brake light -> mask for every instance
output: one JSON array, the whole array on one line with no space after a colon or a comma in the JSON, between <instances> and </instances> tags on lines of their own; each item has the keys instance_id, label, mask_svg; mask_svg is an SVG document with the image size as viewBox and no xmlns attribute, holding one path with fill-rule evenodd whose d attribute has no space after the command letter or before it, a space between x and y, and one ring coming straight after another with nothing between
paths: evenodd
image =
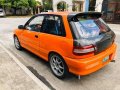
<instances>
[{"instance_id":1,"label":"brake light","mask_svg":"<svg viewBox=\"0 0 120 90\"><path fill-rule=\"evenodd\" d=\"M84 47L78 46L74 46L73 49L73 53L78 55L83 54L85 54L95 52L96 49L94 45L88 45L86 46L82 46Z\"/></svg>"}]
</instances>

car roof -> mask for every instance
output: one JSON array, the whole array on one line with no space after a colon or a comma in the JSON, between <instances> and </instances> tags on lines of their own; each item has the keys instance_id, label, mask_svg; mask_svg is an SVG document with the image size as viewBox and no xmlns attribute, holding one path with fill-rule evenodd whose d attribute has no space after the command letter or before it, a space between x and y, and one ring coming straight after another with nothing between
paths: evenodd
<instances>
[{"instance_id":1,"label":"car roof","mask_svg":"<svg viewBox=\"0 0 120 90\"><path fill-rule=\"evenodd\" d=\"M73 16L77 14L100 14L100 12L96 12L91 11L87 12L43 12L39 14L48 14L61 15L61 16L64 15L73 15Z\"/></svg>"},{"instance_id":2,"label":"car roof","mask_svg":"<svg viewBox=\"0 0 120 90\"><path fill-rule=\"evenodd\" d=\"M68 12L43 12L39 14L47 14L58 15L62 16L66 15L66 16L70 13Z\"/></svg>"},{"instance_id":3,"label":"car roof","mask_svg":"<svg viewBox=\"0 0 120 90\"><path fill-rule=\"evenodd\" d=\"M68 20L70 20L74 17L78 15L93 15L97 17L101 17L102 16L101 12L96 12L91 11L87 12L43 12L37 15L46 14L50 15L48 14L54 15L67 16L68 18Z\"/></svg>"}]
</instances>

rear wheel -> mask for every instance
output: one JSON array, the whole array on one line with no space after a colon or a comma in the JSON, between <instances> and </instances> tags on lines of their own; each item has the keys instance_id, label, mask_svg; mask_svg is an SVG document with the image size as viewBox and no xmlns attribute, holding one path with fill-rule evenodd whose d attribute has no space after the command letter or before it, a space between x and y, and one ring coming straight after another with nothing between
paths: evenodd
<instances>
[{"instance_id":1,"label":"rear wheel","mask_svg":"<svg viewBox=\"0 0 120 90\"><path fill-rule=\"evenodd\" d=\"M64 60L60 55L56 54L51 54L49 57L49 62L51 69L53 73L56 77L61 79L66 77L68 74L68 69L66 64Z\"/></svg>"},{"instance_id":2,"label":"rear wheel","mask_svg":"<svg viewBox=\"0 0 120 90\"><path fill-rule=\"evenodd\" d=\"M17 36L14 36L14 44L16 48L16 49L21 50L22 48L22 46L21 46Z\"/></svg>"}]
</instances>

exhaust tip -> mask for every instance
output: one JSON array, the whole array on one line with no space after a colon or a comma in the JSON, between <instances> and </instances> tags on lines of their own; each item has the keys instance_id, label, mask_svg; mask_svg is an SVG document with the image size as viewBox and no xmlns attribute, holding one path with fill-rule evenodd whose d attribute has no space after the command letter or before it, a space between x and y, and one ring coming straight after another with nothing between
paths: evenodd
<instances>
[{"instance_id":1,"label":"exhaust tip","mask_svg":"<svg viewBox=\"0 0 120 90\"><path fill-rule=\"evenodd\" d=\"M115 60L112 60L110 61L115 63Z\"/></svg>"}]
</instances>

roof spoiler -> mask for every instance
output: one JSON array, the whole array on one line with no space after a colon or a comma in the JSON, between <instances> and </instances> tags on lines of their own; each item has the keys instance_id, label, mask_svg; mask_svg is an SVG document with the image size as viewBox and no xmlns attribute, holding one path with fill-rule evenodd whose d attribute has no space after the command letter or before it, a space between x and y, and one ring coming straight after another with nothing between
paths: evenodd
<instances>
[{"instance_id":1,"label":"roof spoiler","mask_svg":"<svg viewBox=\"0 0 120 90\"><path fill-rule=\"evenodd\" d=\"M68 20L71 20L69 21L74 20L75 17L82 16L89 16L93 17L98 18L102 17L102 13L100 12L84 12L80 13L76 13L72 14L68 17Z\"/></svg>"}]
</instances>

